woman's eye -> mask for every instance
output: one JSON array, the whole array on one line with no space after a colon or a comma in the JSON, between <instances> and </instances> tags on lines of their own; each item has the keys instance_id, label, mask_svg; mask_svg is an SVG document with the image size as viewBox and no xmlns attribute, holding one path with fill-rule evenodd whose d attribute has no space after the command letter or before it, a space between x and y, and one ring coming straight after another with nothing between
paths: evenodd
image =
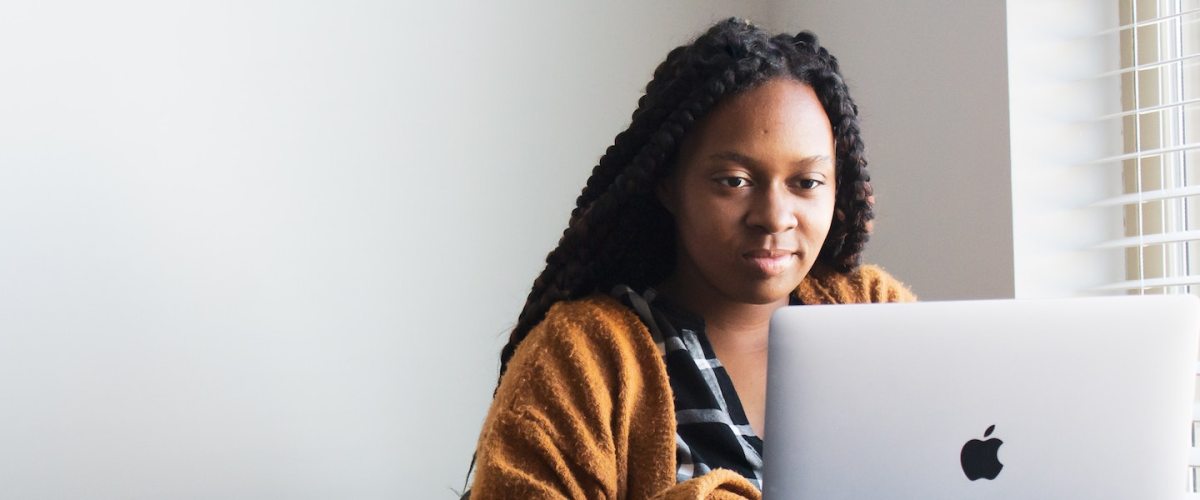
<instances>
[{"instance_id":1,"label":"woman's eye","mask_svg":"<svg viewBox=\"0 0 1200 500\"><path fill-rule=\"evenodd\" d=\"M745 187L749 185L749 180L745 178L741 177L725 177L717 180L720 184L726 187L734 188L738 188Z\"/></svg>"},{"instance_id":2,"label":"woman's eye","mask_svg":"<svg viewBox=\"0 0 1200 500\"><path fill-rule=\"evenodd\" d=\"M825 183L818 180L812 179L804 179L799 182L799 186L803 189L813 189Z\"/></svg>"}]
</instances>

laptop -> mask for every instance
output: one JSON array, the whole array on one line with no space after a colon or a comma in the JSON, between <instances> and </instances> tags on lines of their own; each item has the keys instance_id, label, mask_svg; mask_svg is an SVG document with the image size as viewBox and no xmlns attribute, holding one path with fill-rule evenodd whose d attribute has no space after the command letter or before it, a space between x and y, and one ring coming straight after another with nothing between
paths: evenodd
<instances>
[{"instance_id":1,"label":"laptop","mask_svg":"<svg viewBox=\"0 0 1200 500\"><path fill-rule=\"evenodd\" d=\"M764 496L769 499L1184 499L1189 493L1189 462L1200 321L1200 300L1187 294L1042 300L1004 300L895 304L786 306L775 313L771 324L764 448Z\"/></svg>"}]
</instances>

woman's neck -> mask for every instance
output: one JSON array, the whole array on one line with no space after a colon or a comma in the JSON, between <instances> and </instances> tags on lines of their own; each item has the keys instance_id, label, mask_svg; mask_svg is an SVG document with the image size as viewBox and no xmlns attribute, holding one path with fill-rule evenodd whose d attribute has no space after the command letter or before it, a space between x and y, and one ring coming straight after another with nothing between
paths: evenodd
<instances>
[{"instance_id":1,"label":"woman's neck","mask_svg":"<svg viewBox=\"0 0 1200 500\"><path fill-rule=\"evenodd\" d=\"M694 286L682 286L677 281L668 279L655 288L659 293L680 306L703 318L705 323L705 333L715 348L719 344L723 349L738 353L762 352L766 350L770 319L772 315L778 308L788 305L790 299L786 296L777 301L765 304L753 304L735 301L704 285Z\"/></svg>"}]
</instances>

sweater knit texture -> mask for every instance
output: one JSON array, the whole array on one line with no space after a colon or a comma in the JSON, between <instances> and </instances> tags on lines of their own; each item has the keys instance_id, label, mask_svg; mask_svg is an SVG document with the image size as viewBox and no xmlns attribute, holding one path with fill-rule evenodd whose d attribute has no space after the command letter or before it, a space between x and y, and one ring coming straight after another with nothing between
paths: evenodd
<instances>
[{"instance_id":1,"label":"sweater knit texture","mask_svg":"<svg viewBox=\"0 0 1200 500\"><path fill-rule=\"evenodd\" d=\"M477 449L477 465L471 495L473 499L509 498L646 499L759 499L762 493L738 473L721 468L687 481L676 483L674 405L664 363L651 335L637 315L611 296L598 294L582 299L557 303L519 345L500 384L482 430ZM826 304L911 301L916 298L907 288L878 267L867 265L846 274L815 266L795 292L804 304Z\"/></svg>"}]
</instances>

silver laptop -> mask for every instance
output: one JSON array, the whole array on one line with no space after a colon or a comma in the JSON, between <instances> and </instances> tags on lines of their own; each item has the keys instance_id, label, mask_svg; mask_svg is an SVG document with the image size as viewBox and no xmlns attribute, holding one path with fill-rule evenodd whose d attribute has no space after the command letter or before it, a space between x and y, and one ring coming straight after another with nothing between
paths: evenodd
<instances>
[{"instance_id":1,"label":"silver laptop","mask_svg":"<svg viewBox=\"0 0 1200 500\"><path fill-rule=\"evenodd\" d=\"M1189 490L1189 461L1198 337L1200 333L1200 300L1190 295L1037 300L1012 300L786 307L777 311L771 323L767 413L764 440L764 494L773 499L1186 499Z\"/></svg>"}]
</instances>

